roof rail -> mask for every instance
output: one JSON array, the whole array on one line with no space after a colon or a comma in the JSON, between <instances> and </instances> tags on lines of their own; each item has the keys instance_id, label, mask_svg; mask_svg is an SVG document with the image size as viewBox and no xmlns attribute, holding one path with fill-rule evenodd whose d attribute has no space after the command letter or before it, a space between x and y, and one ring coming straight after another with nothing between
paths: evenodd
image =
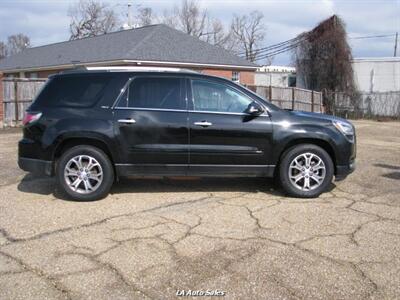
<instances>
[{"instance_id":1,"label":"roof rail","mask_svg":"<svg viewBox=\"0 0 400 300\"><path fill-rule=\"evenodd\" d=\"M74 68L61 71L60 74L65 74L79 72L85 71L88 69L84 66L80 66L82 65L78 66L75 66Z\"/></svg>"},{"instance_id":2,"label":"roof rail","mask_svg":"<svg viewBox=\"0 0 400 300\"><path fill-rule=\"evenodd\" d=\"M193 70L178 68L162 67L132 66L112 66L108 67L106 66L104 67L86 67L85 69L89 71L101 71L101 70L113 72L118 72L122 71L129 72L135 71L133 72L150 72L148 71L157 72L173 72L194 73L199 73Z\"/></svg>"}]
</instances>

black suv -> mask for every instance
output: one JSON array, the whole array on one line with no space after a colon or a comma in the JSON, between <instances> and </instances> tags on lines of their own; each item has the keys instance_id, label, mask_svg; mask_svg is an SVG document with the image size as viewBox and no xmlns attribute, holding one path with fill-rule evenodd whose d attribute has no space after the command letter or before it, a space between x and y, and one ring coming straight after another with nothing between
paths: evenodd
<instances>
[{"instance_id":1,"label":"black suv","mask_svg":"<svg viewBox=\"0 0 400 300\"><path fill-rule=\"evenodd\" d=\"M279 177L281 185L288 194L297 197L315 197L327 190L333 178L342 179L353 171L356 152L355 130L352 124L345 120L321 114L282 110L244 87L225 79L177 69L89 68L67 72L52 76L27 111L24 121L23 139L19 143L19 165L23 170L56 176L60 188L74 200L94 200L106 196L114 181L121 176L195 176L240 177Z\"/></svg>"}]
</instances>

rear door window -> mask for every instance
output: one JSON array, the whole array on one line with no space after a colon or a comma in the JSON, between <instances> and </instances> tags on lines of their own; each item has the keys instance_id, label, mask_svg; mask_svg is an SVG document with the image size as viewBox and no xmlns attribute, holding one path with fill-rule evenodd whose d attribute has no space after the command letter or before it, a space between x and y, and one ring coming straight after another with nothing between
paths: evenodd
<instances>
[{"instance_id":1,"label":"rear door window","mask_svg":"<svg viewBox=\"0 0 400 300\"><path fill-rule=\"evenodd\" d=\"M55 106L72 107L88 107L92 106L101 98L105 91L107 86L111 79L110 75L101 74L101 75L68 76L62 76L51 79L50 81L39 95L33 104L33 106L47 106L51 107Z\"/></svg>"},{"instance_id":2,"label":"rear door window","mask_svg":"<svg viewBox=\"0 0 400 300\"><path fill-rule=\"evenodd\" d=\"M186 102L183 95L182 80L181 78L173 77L137 77L132 80L128 86L125 92L122 96L117 106L120 107L136 108L159 109L177 109L182 110L186 109Z\"/></svg>"}]
</instances>

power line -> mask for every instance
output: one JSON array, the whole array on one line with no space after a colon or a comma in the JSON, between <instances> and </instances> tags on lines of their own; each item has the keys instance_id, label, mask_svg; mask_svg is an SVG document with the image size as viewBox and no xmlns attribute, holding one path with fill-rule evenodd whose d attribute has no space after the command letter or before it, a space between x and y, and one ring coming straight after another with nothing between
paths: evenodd
<instances>
[{"instance_id":1,"label":"power line","mask_svg":"<svg viewBox=\"0 0 400 300\"><path fill-rule=\"evenodd\" d=\"M259 60L263 59L279 54L289 51L295 48L308 37L306 33L305 35L299 36L279 43L264 47L255 49L253 51L253 55L255 55L255 60ZM392 37L396 34L388 34L386 35L373 35L369 36L349 37L349 39L362 39L383 38ZM241 52L237 56L246 57L246 52Z\"/></svg>"},{"instance_id":2,"label":"power line","mask_svg":"<svg viewBox=\"0 0 400 300\"><path fill-rule=\"evenodd\" d=\"M295 45L299 45L302 41L303 40L299 40L291 43L287 43L277 46L272 47L264 50L259 50L257 49L253 50L253 54L256 55L262 55L267 54L271 52L279 51L280 50L288 48L286 47L291 47ZM246 55L240 55L238 56L246 57Z\"/></svg>"},{"instance_id":3,"label":"power line","mask_svg":"<svg viewBox=\"0 0 400 300\"><path fill-rule=\"evenodd\" d=\"M296 37L296 38L291 39L275 44L261 48L254 49L254 51L265 51L274 49L284 45L289 44L292 42L296 42L294 41L301 39L300 37ZM240 55L244 55L247 53L245 52L241 52L237 54Z\"/></svg>"},{"instance_id":4,"label":"power line","mask_svg":"<svg viewBox=\"0 0 400 300\"><path fill-rule=\"evenodd\" d=\"M302 40L298 40L297 42L289 44L285 44L285 45L279 47L275 47L275 49L272 49L268 51L258 52L254 53L255 59L256 60L260 60L266 58L282 53L289 51L295 48L300 44L302 43Z\"/></svg>"},{"instance_id":5,"label":"power line","mask_svg":"<svg viewBox=\"0 0 400 300\"><path fill-rule=\"evenodd\" d=\"M381 38L392 37L396 35L397 34L392 34L388 35L381 35L365 36L353 37L349 37L349 39L366 39L377 38Z\"/></svg>"},{"instance_id":6,"label":"power line","mask_svg":"<svg viewBox=\"0 0 400 300\"><path fill-rule=\"evenodd\" d=\"M256 50L251 54L258 60L259 57L268 57L281 53L288 51L295 48L304 41L300 39L296 41L291 43L287 43L276 47L272 47L267 50L260 51ZM242 55L241 57L246 58L246 55Z\"/></svg>"},{"instance_id":7,"label":"power line","mask_svg":"<svg viewBox=\"0 0 400 300\"><path fill-rule=\"evenodd\" d=\"M296 45L289 46L283 49L281 49L274 51L258 56L256 54L256 59L254 60L260 60L274 56L282 53L290 51L298 46L298 44L294 44Z\"/></svg>"}]
</instances>

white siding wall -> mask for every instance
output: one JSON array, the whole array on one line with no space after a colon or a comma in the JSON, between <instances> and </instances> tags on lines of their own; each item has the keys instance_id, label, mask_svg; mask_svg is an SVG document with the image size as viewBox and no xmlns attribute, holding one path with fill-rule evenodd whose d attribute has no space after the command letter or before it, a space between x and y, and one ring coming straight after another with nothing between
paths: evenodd
<instances>
[{"instance_id":1,"label":"white siding wall","mask_svg":"<svg viewBox=\"0 0 400 300\"><path fill-rule=\"evenodd\" d=\"M354 59L353 64L354 77L359 90L362 92L377 92L400 91L400 57L387 58Z\"/></svg>"},{"instance_id":2,"label":"white siding wall","mask_svg":"<svg viewBox=\"0 0 400 300\"><path fill-rule=\"evenodd\" d=\"M267 86L284 87L288 87L288 79L291 74L292 73L280 72L256 72L255 75L255 85L262 86Z\"/></svg>"}]
</instances>

